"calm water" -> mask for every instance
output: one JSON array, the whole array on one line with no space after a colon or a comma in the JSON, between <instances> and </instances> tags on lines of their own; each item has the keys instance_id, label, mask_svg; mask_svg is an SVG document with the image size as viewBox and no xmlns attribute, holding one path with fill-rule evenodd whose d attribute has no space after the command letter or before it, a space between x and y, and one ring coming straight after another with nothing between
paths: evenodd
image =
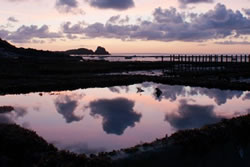
<instances>
[{"instance_id":1,"label":"calm water","mask_svg":"<svg viewBox=\"0 0 250 167\"><path fill-rule=\"evenodd\" d=\"M135 61L161 61L161 58L147 57L150 56L166 56L173 55L173 54L165 53L115 53L111 55L90 55L86 57L86 55L82 55L84 60L104 60L112 62L115 61L119 61L124 62L124 61L128 62ZM240 61L240 55L242 55L244 56L248 54L216 54L219 55L224 55L233 56L233 57L237 56L237 61ZM177 55L185 56L183 55L192 56L200 56L211 55L209 54L175 54L174 55L178 56ZM139 57L135 57L138 56L144 56L143 58ZM82 56L80 55L71 55L74 56ZM122 57L114 57L116 56L124 56ZM166 59L167 58L163 59L166 60ZM247 61L249 61L248 58ZM93 57L96 56L98 57ZM109 57L104 57L107 56ZM168 59L169 61L169 58ZM225 61L225 58L224 59ZM244 58L243 59L244 61Z\"/></svg>"},{"instance_id":2,"label":"calm water","mask_svg":"<svg viewBox=\"0 0 250 167\"><path fill-rule=\"evenodd\" d=\"M225 91L217 89L210 89L195 87L173 86L145 82L145 83L128 86L119 86L107 88L99 88L81 89L73 91L68 91L44 93L34 93L18 95L10 95L0 96L0 106L12 106L16 109L12 112L0 114L0 122L5 123L16 123L24 127L35 131L49 142L54 144L61 149L67 149L79 153L94 153L102 151L108 151L133 146L142 142L150 142L158 138L162 138L167 134L169 135L180 129L184 129L200 127L205 124L218 122L221 118L228 118L245 114L250 112L250 92L244 91Z\"/></svg>"}]
</instances>

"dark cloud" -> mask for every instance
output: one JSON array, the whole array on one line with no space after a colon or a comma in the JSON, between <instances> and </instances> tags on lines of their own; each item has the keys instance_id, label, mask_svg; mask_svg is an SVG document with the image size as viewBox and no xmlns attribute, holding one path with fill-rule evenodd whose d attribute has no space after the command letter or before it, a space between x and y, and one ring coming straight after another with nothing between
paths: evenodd
<instances>
[{"instance_id":1,"label":"dark cloud","mask_svg":"<svg viewBox=\"0 0 250 167\"><path fill-rule=\"evenodd\" d=\"M229 41L215 42L215 44L226 45L250 45L250 42L246 41L233 41L231 40Z\"/></svg>"},{"instance_id":2,"label":"dark cloud","mask_svg":"<svg viewBox=\"0 0 250 167\"><path fill-rule=\"evenodd\" d=\"M246 15L250 16L250 8L248 9L243 9L243 11L244 11Z\"/></svg>"},{"instance_id":3,"label":"dark cloud","mask_svg":"<svg viewBox=\"0 0 250 167\"><path fill-rule=\"evenodd\" d=\"M79 8L79 5L77 0L57 0L56 3L56 8L57 8L59 12L65 13L80 14L84 14L84 11Z\"/></svg>"},{"instance_id":4,"label":"dark cloud","mask_svg":"<svg viewBox=\"0 0 250 167\"><path fill-rule=\"evenodd\" d=\"M108 19L107 23L120 24L124 24L129 22L130 19L127 15L125 18L121 18L121 16L119 15L115 15L117 16L112 16Z\"/></svg>"},{"instance_id":5,"label":"dark cloud","mask_svg":"<svg viewBox=\"0 0 250 167\"><path fill-rule=\"evenodd\" d=\"M32 41L31 39L31 43L38 44L42 44L46 42L43 40L37 40L33 39Z\"/></svg>"},{"instance_id":6,"label":"dark cloud","mask_svg":"<svg viewBox=\"0 0 250 167\"><path fill-rule=\"evenodd\" d=\"M57 0L56 5L58 6L62 6L66 5L66 6L74 8L78 6L78 2L75 0Z\"/></svg>"},{"instance_id":7,"label":"dark cloud","mask_svg":"<svg viewBox=\"0 0 250 167\"><path fill-rule=\"evenodd\" d=\"M139 29L139 26L137 25L116 25L110 24L108 23L104 25L105 24L99 23L95 23L88 26L84 29L84 34L88 37L94 38L97 37L114 38L118 38L124 40L131 38L130 33L131 33Z\"/></svg>"},{"instance_id":8,"label":"dark cloud","mask_svg":"<svg viewBox=\"0 0 250 167\"><path fill-rule=\"evenodd\" d=\"M7 36L8 38L9 32L10 31L5 30L0 30L0 38L5 39L6 39Z\"/></svg>"},{"instance_id":9,"label":"dark cloud","mask_svg":"<svg viewBox=\"0 0 250 167\"><path fill-rule=\"evenodd\" d=\"M213 0L179 0L179 2L183 5L191 4L204 3L211 3L215 1Z\"/></svg>"},{"instance_id":10,"label":"dark cloud","mask_svg":"<svg viewBox=\"0 0 250 167\"><path fill-rule=\"evenodd\" d=\"M113 23L117 23L120 18L120 15L115 15L117 16L111 16L108 21L108 22Z\"/></svg>"},{"instance_id":11,"label":"dark cloud","mask_svg":"<svg viewBox=\"0 0 250 167\"><path fill-rule=\"evenodd\" d=\"M129 22L130 20L129 16L124 17L126 18L121 18L118 23L123 24L125 24Z\"/></svg>"},{"instance_id":12,"label":"dark cloud","mask_svg":"<svg viewBox=\"0 0 250 167\"><path fill-rule=\"evenodd\" d=\"M80 38L114 38L126 41L137 40L148 40L163 41L167 42L172 41L198 42L211 40L215 40L229 38L239 38L243 39L243 42L226 41L222 42L217 42L217 44L248 44L247 39L241 38L250 35L250 18L245 16L239 11L234 11L230 9L227 9L225 5L218 3L215 8L207 12L198 14L196 13L190 13L180 12L173 8L166 9L158 8L154 10L151 20L141 20L133 24L130 23L130 19L127 15L124 19L120 15L112 16L105 24L97 22L89 25L81 22L74 24L67 22L62 25L62 30L64 33L64 37L60 32L58 33L49 32L48 26L45 25L41 27L33 26L23 26L19 28L14 32L11 32L0 30L0 36L15 42L23 43L24 42L32 42L31 38L47 38L54 39L62 37L71 39ZM70 9L78 9L79 7L77 1L61 1L57 0L57 6L66 6ZM88 1L91 3L95 3L102 4L111 3L114 1ZM124 1L117 1L118 4L126 2Z\"/></svg>"},{"instance_id":13,"label":"dark cloud","mask_svg":"<svg viewBox=\"0 0 250 167\"><path fill-rule=\"evenodd\" d=\"M103 120L102 122L104 131L109 134L111 134L122 135L125 129L130 126L130 127L134 127L136 122L140 122L141 114L136 113L133 108L134 106L134 102L130 100L123 98L117 98L115 99L110 99L112 100L106 99L102 99L95 101L91 102L89 105L91 112L90 114L93 116L102 116Z\"/></svg>"},{"instance_id":14,"label":"dark cloud","mask_svg":"<svg viewBox=\"0 0 250 167\"><path fill-rule=\"evenodd\" d=\"M182 129L199 128L207 124L210 124L215 123L221 120L221 117L217 116L214 112L214 106L212 105L203 105L205 106L199 105L187 104L187 102L185 101L181 101L178 109L175 113L167 114L165 120L169 122L171 125L172 126L177 129Z\"/></svg>"},{"instance_id":15,"label":"dark cloud","mask_svg":"<svg viewBox=\"0 0 250 167\"><path fill-rule=\"evenodd\" d=\"M75 34L83 34L84 32L84 27L82 27L86 24L82 22L76 23L78 24L71 25L71 22L67 22L63 24L62 25L62 31L67 34L72 34L70 35Z\"/></svg>"},{"instance_id":16,"label":"dark cloud","mask_svg":"<svg viewBox=\"0 0 250 167\"><path fill-rule=\"evenodd\" d=\"M62 115L64 115L63 116L67 123L77 122L83 119L83 116L76 116L74 112L78 105L78 97L76 98L73 96L65 95L61 95L63 96L58 96L58 97L55 101L55 105L58 113Z\"/></svg>"},{"instance_id":17,"label":"dark cloud","mask_svg":"<svg viewBox=\"0 0 250 167\"><path fill-rule=\"evenodd\" d=\"M14 17L10 17L9 16L8 21L12 22L16 22L15 23L19 21Z\"/></svg>"},{"instance_id":18,"label":"dark cloud","mask_svg":"<svg viewBox=\"0 0 250 167\"><path fill-rule=\"evenodd\" d=\"M0 123L11 124L15 123L20 117L24 117L27 113L27 109L22 107L12 107L15 109L10 112L6 113L0 113Z\"/></svg>"},{"instance_id":19,"label":"dark cloud","mask_svg":"<svg viewBox=\"0 0 250 167\"><path fill-rule=\"evenodd\" d=\"M137 24L128 24L122 25L118 23L114 24L113 22L117 22L119 16L111 18L112 24L109 20L106 24L98 23L91 24L87 26L84 30L85 36L93 38L97 37L112 38L118 38L124 40L145 40L170 41L204 41L214 39L221 39L232 36L249 35L250 33L250 19L244 17L240 11L234 11L230 9L227 9L225 5L221 4L217 4L214 9L202 14L195 14L189 15L178 12L175 8L166 9L158 8L154 10L153 17L153 21L148 21L142 20Z\"/></svg>"},{"instance_id":20,"label":"dark cloud","mask_svg":"<svg viewBox=\"0 0 250 167\"><path fill-rule=\"evenodd\" d=\"M27 26L24 25L20 27L15 31L13 32L9 32L8 36L5 36L5 39L9 40L16 43L27 43L32 42L32 39L34 38L38 38L47 39L45 38L52 39L59 38L63 37L61 33L57 33L51 32L49 31L49 27L46 25L44 25L39 28L39 27L35 25Z\"/></svg>"},{"instance_id":21,"label":"dark cloud","mask_svg":"<svg viewBox=\"0 0 250 167\"><path fill-rule=\"evenodd\" d=\"M134 7L134 3L133 0L86 0L91 6L103 9L112 9L121 10L125 10L129 8Z\"/></svg>"}]
</instances>

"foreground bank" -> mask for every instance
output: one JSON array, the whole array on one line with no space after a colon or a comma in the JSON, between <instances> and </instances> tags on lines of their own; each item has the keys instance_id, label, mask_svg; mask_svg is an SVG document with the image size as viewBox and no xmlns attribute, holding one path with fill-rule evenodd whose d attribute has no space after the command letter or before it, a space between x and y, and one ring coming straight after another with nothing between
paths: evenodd
<instances>
[{"instance_id":1,"label":"foreground bank","mask_svg":"<svg viewBox=\"0 0 250 167\"><path fill-rule=\"evenodd\" d=\"M180 131L168 137L156 140L155 142L142 144L135 147L107 153L100 153L97 155L93 155L87 156L81 153L80 155L65 151L60 151L52 145L48 143L34 132L24 129L17 125L0 124L0 166L8 167L21 166L29 167L30 166L47 167L58 166L62 167L103 166L151 166L191 166L250 166L250 133L248 133L250 128L250 115L246 115L228 120L223 120L218 124L204 126L203 128L190 130Z\"/></svg>"}]
</instances>

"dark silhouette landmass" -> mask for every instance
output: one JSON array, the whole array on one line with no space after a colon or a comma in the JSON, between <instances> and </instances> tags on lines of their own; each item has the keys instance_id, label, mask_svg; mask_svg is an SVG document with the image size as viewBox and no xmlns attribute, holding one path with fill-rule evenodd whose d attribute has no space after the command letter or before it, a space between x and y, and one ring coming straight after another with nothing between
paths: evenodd
<instances>
[{"instance_id":1,"label":"dark silhouette landmass","mask_svg":"<svg viewBox=\"0 0 250 167\"><path fill-rule=\"evenodd\" d=\"M83 48L68 50L64 52L60 52L63 53L70 55L109 55L111 54L107 51L106 50L105 48L98 46L96 50L95 49L95 53L94 51L89 49Z\"/></svg>"},{"instance_id":2,"label":"dark silhouette landmass","mask_svg":"<svg viewBox=\"0 0 250 167\"><path fill-rule=\"evenodd\" d=\"M181 167L185 166L190 167L219 166L236 167L234 166L247 167L250 165L250 135L249 131L250 127L250 115L246 115L231 119L230 120L224 119L220 123L205 126L199 129L185 130L179 131L168 137L158 139L151 143L144 143L130 148L109 152L102 152L97 155L91 154L89 157L84 154L77 154L66 151L60 151L52 145L47 143L44 139L40 137L34 132L20 127L21 126L10 124L0 124L0 166L7 167L13 167L20 166L31 167L35 166L40 167L52 167L56 166L65 167L126 167L136 167L140 166L147 167L163 166L176 167Z\"/></svg>"},{"instance_id":3,"label":"dark silhouette landmass","mask_svg":"<svg viewBox=\"0 0 250 167\"><path fill-rule=\"evenodd\" d=\"M146 143L131 148L109 153L113 156L117 156L122 152L128 154L122 158L118 158L112 165L116 167L123 167L127 166L134 167L140 166L147 167L163 166L176 167L181 167L185 166L189 167L220 166L234 167L235 166L246 167L250 165L250 135L248 132L250 128L250 114L229 120L225 119L219 123L205 126L199 129L185 130L179 131L171 136L159 139L152 143Z\"/></svg>"},{"instance_id":4,"label":"dark silhouette landmass","mask_svg":"<svg viewBox=\"0 0 250 167\"><path fill-rule=\"evenodd\" d=\"M95 52L94 53L94 54L99 55L109 55L111 54L107 51L106 50L106 49L100 46L98 46Z\"/></svg>"},{"instance_id":5,"label":"dark silhouette landmass","mask_svg":"<svg viewBox=\"0 0 250 167\"><path fill-rule=\"evenodd\" d=\"M13 45L12 45L6 41L0 39L0 57L11 58L48 58L54 59L52 58L63 59L75 59L77 58L72 58L68 55L62 54L63 53L49 51L39 50L28 48L18 48Z\"/></svg>"},{"instance_id":6,"label":"dark silhouette landmass","mask_svg":"<svg viewBox=\"0 0 250 167\"><path fill-rule=\"evenodd\" d=\"M29 57L30 58L38 58L65 59L72 59L70 60L77 59L81 59L78 57L74 57L68 56L72 54L79 55L110 55L110 53L106 51L106 49L102 47L98 46L98 47L94 53L92 50L91 50L83 48L76 49L64 51L65 52L57 51L47 51L34 49L28 48L18 48L4 40L3 41L0 37L0 57L11 58Z\"/></svg>"},{"instance_id":7,"label":"dark silhouette landmass","mask_svg":"<svg viewBox=\"0 0 250 167\"><path fill-rule=\"evenodd\" d=\"M53 167L57 166L64 167L83 167L87 166L96 167L105 167L110 166L110 159L106 158L94 156L88 157L82 153L78 155L67 151L60 151L52 145L47 143L44 139L40 137L33 131L24 129L17 125L11 124L0 124L0 166L3 167Z\"/></svg>"},{"instance_id":8,"label":"dark silhouette landmass","mask_svg":"<svg viewBox=\"0 0 250 167\"><path fill-rule=\"evenodd\" d=\"M91 50L83 48L78 48L80 49L74 49L65 51L64 53L71 55L92 55L95 53Z\"/></svg>"}]
</instances>

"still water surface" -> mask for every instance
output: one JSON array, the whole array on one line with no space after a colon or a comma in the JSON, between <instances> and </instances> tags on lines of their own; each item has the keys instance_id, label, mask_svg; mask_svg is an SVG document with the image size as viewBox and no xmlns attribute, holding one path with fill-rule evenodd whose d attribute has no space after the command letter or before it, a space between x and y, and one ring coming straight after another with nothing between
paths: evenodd
<instances>
[{"instance_id":1,"label":"still water surface","mask_svg":"<svg viewBox=\"0 0 250 167\"><path fill-rule=\"evenodd\" d=\"M8 113L0 113L0 123L16 123L24 127L35 131L41 136L49 142L54 144L61 149L65 149L79 153L95 153L103 151L111 151L115 149L130 147L143 142L150 142L158 138L163 138L166 134L170 135L178 130L200 127L206 124L218 122L221 118L229 118L250 113L250 92L246 91L235 91L182 86L175 86L165 85L148 82L127 86L118 86L107 88L98 88L80 89L72 91L68 91L44 93L35 93L16 95L10 95L0 96L0 106L13 106L15 110Z\"/></svg>"}]
</instances>

